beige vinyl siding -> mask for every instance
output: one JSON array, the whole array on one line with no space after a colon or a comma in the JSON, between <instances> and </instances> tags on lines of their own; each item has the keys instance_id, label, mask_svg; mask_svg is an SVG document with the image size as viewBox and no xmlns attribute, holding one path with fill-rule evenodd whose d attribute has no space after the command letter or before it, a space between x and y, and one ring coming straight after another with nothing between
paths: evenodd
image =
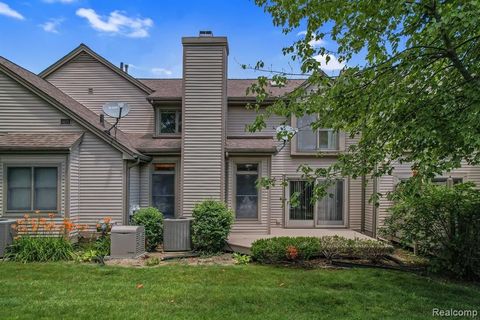
<instances>
[{"instance_id":1,"label":"beige vinyl siding","mask_svg":"<svg viewBox=\"0 0 480 320\"><path fill-rule=\"evenodd\" d=\"M81 147L80 160L80 223L87 223L93 226L100 218L107 217L111 217L113 221L123 223L123 207L124 161L121 153L89 132L85 133Z\"/></svg>"},{"instance_id":2,"label":"beige vinyl siding","mask_svg":"<svg viewBox=\"0 0 480 320\"><path fill-rule=\"evenodd\" d=\"M79 132L84 131L81 127L72 120L70 125L60 125L61 118L67 118L64 114L54 107L51 106L42 99L35 95L12 79L0 72L0 132L21 133L44 132Z\"/></svg>"},{"instance_id":3,"label":"beige vinyl siding","mask_svg":"<svg viewBox=\"0 0 480 320\"><path fill-rule=\"evenodd\" d=\"M184 86L182 164L183 171L181 184L182 188L182 214L186 216L190 215L195 204L205 199L224 200L224 157L226 94L226 48L222 46L184 46Z\"/></svg>"},{"instance_id":4,"label":"beige vinyl siding","mask_svg":"<svg viewBox=\"0 0 480 320\"><path fill-rule=\"evenodd\" d=\"M147 164L142 164L139 169L140 177L140 192L139 197L140 207L149 207L150 205L150 191L151 187L150 185L151 181L150 177L151 173L151 164L149 163Z\"/></svg>"},{"instance_id":5,"label":"beige vinyl siding","mask_svg":"<svg viewBox=\"0 0 480 320\"><path fill-rule=\"evenodd\" d=\"M313 157L291 156L291 143L286 143L285 147L277 154L272 157L272 164L271 177L276 179L276 184L271 190L271 202L270 206L271 218L271 226L275 228L284 227L285 220L284 209L285 203L284 198L284 187L280 185L284 177L291 178L301 178L301 173L297 172L298 167L303 164L307 164L314 168L326 167L332 164L336 161L336 157L332 156L326 157ZM350 178L345 178L346 185L345 194L346 200L345 215L345 219L347 227L356 229L360 227L359 223L361 219L361 183L360 179L352 182ZM352 143L347 136L346 144ZM353 225L350 227L350 222Z\"/></svg>"},{"instance_id":6,"label":"beige vinyl siding","mask_svg":"<svg viewBox=\"0 0 480 320\"><path fill-rule=\"evenodd\" d=\"M246 109L245 106L228 106L227 125L227 136L276 136L275 128L282 124L286 119L283 117L273 115L266 120L266 128L258 132L250 133L252 132L246 132L246 125L253 123L257 115L256 111Z\"/></svg>"},{"instance_id":7,"label":"beige vinyl siding","mask_svg":"<svg viewBox=\"0 0 480 320\"><path fill-rule=\"evenodd\" d=\"M51 74L47 76L47 80L66 93L98 114L103 113L102 106L107 102L116 101L127 102L131 108L130 113L120 121L119 128L126 132L143 133L153 133L154 127L154 111L152 105L146 100L147 94L143 91L92 57L88 54L83 52ZM106 116L107 121L113 122L113 119ZM89 88L93 88L93 94L89 94Z\"/></svg>"},{"instance_id":8,"label":"beige vinyl siding","mask_svg":"<svg viewBox=\"0 0 480 320\"><path fill-rule=\"evenodd\" d=\"M133 212L133 208L140 206L140 168L137 164L137 166L131 167L129 170L129 206L128 211L129 209L129 214Z\"/></svg>"},{"instance_id":9,"label":"beige vinyl siding","mask_svg":"<svg viewBox=\"0 0 480 320\"><path fill-rule=\"evenodd\" d=\"M56 215L56 220L60 221L69 214L65 215L66 204L66 200L68 196L66 185L67 155L43 155L33 154L29 155L25 154L0 154L0 182L0 205L2 216L14 217L18 218L23 217L24 213L13 214L11 213L6 214L6 192L4 184L6 177L6 173L4 169L6 165L10 166L21 165L19 166L40 165L44 164L45 166L58 165L59 183L58 187L59 195L59 209Z\"/></svg>"},{"instance_id":10,"label":"beige vinyl siding","mask_svg":"<svg viewBox=\"0 0 480 320\"><path fill-rule=\"evenodd\" d=\"M258 204L259 208L259 217L258 221L254 220L236 220L232 228L232 233L241 233L248 234L246 233L267 234L269 230L268 222L269 206L269 192L266 188L259 189L259 200ZM268 177L269 171L269 158L249 157L232 157L228 159L228 170L227 168L228 176L227 201L228 207L234 210L235 184L235 168L237 161L241 161L243 163L248 162L255 163L259 163L259 177Z\"/></svg>"},{"instance_id":11,"label":"beige vinyl siding","mask_svg":"<svg viewBox=\"0 0 480 320\"><path fill-rule=\"evenodd\" d=\"M0 73L0 132L17 132L21 133L44 132L56 132L60 133L75 132L85 132L82 142L70 153L70 193L76 190L77 195L70 195L70 208L75 211L78 207L78 223L88 223L92 228L101 217L110 216L116 221L122 222L123 214L123 190L124 162L122 154L92 133L88 132L79 124L72 120L70 125L61 125L60 120L67 117L61 112L4 74ZM55 155L38 154L38 157L45 157L49 159L55 159ZM62 210L65 210L65 199L62 199ZM65 184L61 188L65 192Z\"/></svg>"},{"instance_id":12,"label":"beige vinyl siding","mask_svg":"<svg viewBox=\"0 0 480 320\"><path fill-rule=\"evenodd\" d=\"M70 166L69 164L70 172L70 187L69 191L70 195L69 209L70 213L70 217L74 223L78 223L79 218L80 200L80 151L81 145L78 145L71 151L70 156Z\"/></svg>"},{"instance_id":13,"label":"beige vinyl siding","mask_svg":"<svg viewBox=\"0 0 480 320\"><path fill-rule=\"evenodd\" d=\"M348 199L348 206L347 210L348 218L348 228L356 230L361 230L362 218L362 198L363 194L362 189L363 189L361 176L356 179L350 178L346 180L348 180L348 187L346 192ZM345 136L345 147L347 151L350 146L357 144L359 140L359 135L352 138Z\"/></svg>"}]
</instances>

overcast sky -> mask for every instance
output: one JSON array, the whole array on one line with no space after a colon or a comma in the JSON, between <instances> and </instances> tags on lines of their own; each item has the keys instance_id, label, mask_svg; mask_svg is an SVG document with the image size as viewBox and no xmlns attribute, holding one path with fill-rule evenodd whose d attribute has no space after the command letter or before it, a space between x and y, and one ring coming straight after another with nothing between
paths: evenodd
<instances>
[{"instance_id":1,"label":"overcast sky","mask_svg":"<svg viewBox=\"0 0 480 320\"><path fill-rule=\"evenodd\" d=\"M200 1L160 0L95 0L0 0L0 55L36 73L40 72L83 42L117 66L121 61L130 64L130 73L137 77L156 78L181 77L182 67L182 58L181 36L196 36L199 30L212 30L215 35L228 37L230 53L228 70L230 78L241 78L258 77L258 73L241 69L241 63L254 65L260 59L264 61L266 66L278 70L298 72L298 65L282 55L281 49L303 35L302 27L287 36L281 33L281 29L273 26L270 16L266 14L250 0L204 0ZM326 73L334 74L343 66L334 58L325 68ZM327 47L335 45L327 39L321 40Z\"/></svg>"}]
</instances>

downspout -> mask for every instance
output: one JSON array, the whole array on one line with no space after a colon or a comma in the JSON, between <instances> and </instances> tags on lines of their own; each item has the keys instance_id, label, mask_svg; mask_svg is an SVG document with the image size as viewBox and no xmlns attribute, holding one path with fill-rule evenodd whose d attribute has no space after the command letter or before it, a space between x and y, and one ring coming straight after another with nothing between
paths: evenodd
<instances>
[{"instance_id":1,"label":"downspout","mask_svg":"<svg viewBox=\"0 0 480 320\"><path fill-rule=\"evenodd\" d=\"M362 175L361 180L362 185L361 196L361 230L360 230L362 234L365 233L365 224L366 204L366 176L364 175Z\"/></svg>"},{"instance_id":2,"label":"downspout","mask_svg":"<svg viewBox=\"0 0 480 320\"><path fill-rule=\"evenodd\" d=\"M125 215L124 219L125 219L124 224L128 225L129 224L130 212L130 172L131 168L132 168L139 165L141 160L139 159L141 158L136 155L135 156L136 160L134 163L128 164L126 166L126 175L125 179L126 183L125 191L126 199L125 201L126 205L125 211Z\"/></svg>"},{"instance_id":3,"label":"downspout","mask_svg":"<svg viewBox=\"0 0 480 320\"><path fill-rule=\"evenodd\" d=\"M377 222L378 206L376 202L373 207L373 212L372 231L372 237L375 238L377 237ZM377 167L375 164L374 172L373 187L373 191L374 193L378 193L378 189L377 191L378 185L378 179L376 175L377 173Z\"/></svg>"}]
</instances>

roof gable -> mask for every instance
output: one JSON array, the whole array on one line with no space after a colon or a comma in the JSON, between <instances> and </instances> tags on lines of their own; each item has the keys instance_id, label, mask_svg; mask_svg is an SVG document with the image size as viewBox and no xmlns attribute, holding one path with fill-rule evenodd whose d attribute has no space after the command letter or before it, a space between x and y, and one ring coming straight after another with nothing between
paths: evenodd
<instances>
[{"instance_id":1,"label":"roof gable","mask_svg":"<svg viewBox=\"0 0 480 320\"><path fill-rule=\"evenodd\" d=\"M39 74L40 77L44 79L59 69L63 66L67 64L78 56L83 53L88 55L111 70L131 83L148 94L152 94L154 90L153 90L145 84L135 78L114 65L106 59L101 56L84 44L83 43L63 57L41 72Z\"/></svg>"},{"instance_id":2,"label":"roof gable","mask_svg":"<svg viewBox=\"0 0 480 320\"><path fill-rule=\"evenodd\" d=\"M100 138L120 151L128 154L132 156L135 155L143 157L131 144L125 133L118 129L115 138L105 132L105 128L111 126L107 121L104 126L100 124L98 115L54 86L52 84L36 75L4 58L0 56L0 70L9 77L16 81L33 93L37 95L51 105L57 108Z\"/></svg>"}]
</instances>

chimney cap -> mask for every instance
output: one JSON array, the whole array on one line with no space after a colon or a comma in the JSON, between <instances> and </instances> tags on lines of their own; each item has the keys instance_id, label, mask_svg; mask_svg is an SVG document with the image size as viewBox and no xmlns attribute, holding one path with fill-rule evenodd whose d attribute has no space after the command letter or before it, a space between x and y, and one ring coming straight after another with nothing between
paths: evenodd
<instances>
[{"instance_id":1,"label":"chimney cap","mask_svg":"<svg viewBox=\"0 0 480 320\"><path fill-rule=\"evenodd\" d=\"M199 33L199 37L213 37L213 32L209 30L200 30Z\"/></svg>"}]
</instances>

